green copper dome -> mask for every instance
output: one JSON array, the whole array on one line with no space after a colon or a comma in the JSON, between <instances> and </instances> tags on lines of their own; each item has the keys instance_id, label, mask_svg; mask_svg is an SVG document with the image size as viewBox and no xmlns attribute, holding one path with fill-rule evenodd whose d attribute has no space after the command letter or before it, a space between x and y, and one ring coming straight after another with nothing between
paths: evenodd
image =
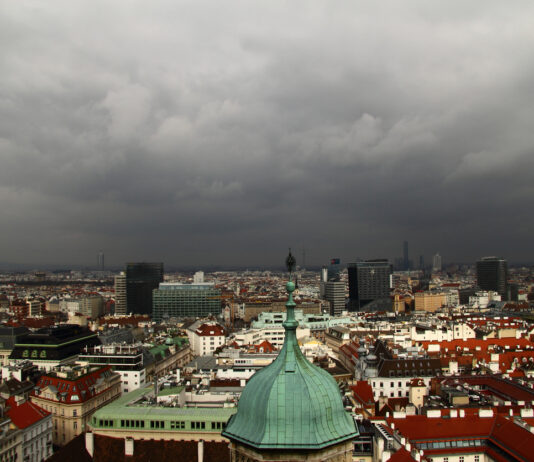
<instances>
[{"instance_id":1,"label":"green copper dome","mask_svg":"<svg viewBox=\"0 0 534 462\"><path fill-rule=\"evenodd\" d=\"M223 434L226 438L260 449L321 449L353 438L358 435L353 419L344 409L338 386L329 373L310 363L301 352L296 339L296 330L298 323L294 317L295 304L292 297L295 286L291 281L286 284L290 299L286 302L287 318L283 325L286 331L285 341L282 349L275 361L252 376L244 390L239 401L237 413L232 416Z\"/></svg>"}]
</instances>

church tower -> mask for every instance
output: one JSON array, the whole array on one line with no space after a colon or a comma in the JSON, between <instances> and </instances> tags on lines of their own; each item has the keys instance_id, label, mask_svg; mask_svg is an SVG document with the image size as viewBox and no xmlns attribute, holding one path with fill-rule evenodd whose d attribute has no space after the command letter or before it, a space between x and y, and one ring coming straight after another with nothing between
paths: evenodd
<instances>
[{"instance_id":1,"label":"church tower","mask_svg":"<svg viewBox=\"0 0 534 462\"><path fill-rule=\"evenodd\" d=\"M222 434L231 441L230 446L232 462L279 461L311 461L348 462L352 460L352 440L359 434L351 416L345 411L337 384L328 372L310 363L300 350L296 336L297 321L294 316L295 303L292 295L296 285L291 280L291 274L295 264L294 259L290 253L286 263L290 272L290 279L286 286L289 296L286 304L287 318L283 324L285 331L285 339L283 347L275 361L252 376L239 399L237 414L233 415Z\"/></svg>"}]
</instances>

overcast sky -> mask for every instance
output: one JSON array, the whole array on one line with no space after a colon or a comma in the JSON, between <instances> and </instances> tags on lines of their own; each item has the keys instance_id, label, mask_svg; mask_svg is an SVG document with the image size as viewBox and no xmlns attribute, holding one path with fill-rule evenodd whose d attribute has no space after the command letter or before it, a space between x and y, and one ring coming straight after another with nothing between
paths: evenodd
<instances>
[{"instance_id":1,"label":"overcast sky","mask_svg":"<svg viewBox=\"0 0 534 462\"><path fill-rule=\"evenodd\" d=\"M127 261L162 261L169 265L281 265L290 245L300 263L302 248L306 248L306 263L318 265L335 256L343 260L401 256L403 239L409 241L411 259L440 252L445 261L473 261L484 255L500 255L512 261L534 261L534 1L311 1L307 0L265 1L111 1L4 1L0 5L0 261L31 264L94 265L101 249L109 265L120 265Z\"/></svg>"}]
</instances>

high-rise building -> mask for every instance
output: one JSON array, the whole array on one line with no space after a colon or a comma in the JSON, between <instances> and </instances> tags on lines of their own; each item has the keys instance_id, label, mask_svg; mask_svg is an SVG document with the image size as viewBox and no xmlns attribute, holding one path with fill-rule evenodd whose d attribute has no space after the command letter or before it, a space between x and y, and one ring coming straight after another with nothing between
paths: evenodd
<instances>
[{"instance_id":1,"label":"high-rise building","mask_svg":"<svg viewBox=\"0 0 534 462\"><path fill-rule=\"evenodd\" d=\"M193 279L193 283L195 284L199 284L204 283L204 272L202 271L198 271L194 274Z\"/></svg>"},{"instance_id":2,"label":"high-rise building","mask_svg":"<svg viewBox=\"0 0 534 462\"><path fill-rule=\"evenodd\" d=\"M127 315L127 302L126 279L126 275L123 271L120 274L115 276L114 282L115 296L115 315Z\"/></svg>"},{"instance_id":3,"label":"high-rise building","mask_svg":"<svg viewBox=\"0 0 534 462\"><path fill-rule=\"evenodd\" d=\"M213 283L190 284L172 283L161 283L158 289L153 290L153 309L152 313L154 321L159 322L164 318L175 317L179 318L196 317L202 317L210 315L219 315L221 312L221 291L215 287Z\"/></svg>"},{"instance_id":4,"label":"high-rise building","mask_svg":"<svg viewBox=\"0 0 534 462\"><path fill-rule=\"evenodd\" d=\"M372 301L382 298L389 297L390 293L392 268L391 264L385 259L374 259L348 264L348 270L349 292L349 310L356 311Z\"/></svg>"},{"instance_id":5,"label":"high-rise building","mask_svg":"<svg viewBox=\"0 0 534 462\"><path fill-rule=\"evenodd\" d=\"M143 263L128 263L126 267L126 299L127 313L140 314L152 314L152 293L163 280L163 263Z\"/></svg>"},{"instance_id":6,"label":"high-rise building","mask_svg":"<svg viewBox=\"0 0 534 462\"><path fill-rule=\"evenodd\" d=\"M102 251L100 251L98 255L97 262L97 264L98 270L103 271L105 270L105 265L104 252Z\"/></svg>"},{"instance_id":7,"label":"high-rise building","mask_svg":"<svg viewBox=\"0 0 534 462\"><path fill-rule=\"evenodd\" d=\"M346 309L345 304L345 282L338 280L330 280L325 283L325 294L324 299L330 302L330 315L335 316L339 316Z\"/></svg>"},{"instance_id":8,"label":"high-rise building","mask_svg":"<svg viewBox=\"0 0 534 462\"><path fill-rule=\"evenodd\" d=\"M476 263L477 284L480 289L487 291L497 291L501 296L506 297L507 293L507 279L508 273L506 260L493 256L484 257Z\"/></svg>"},{"instance_id":9,"label":"high-rise building","mask_svg":"<svg viewBox=\"0 0 534 462\"><path fill-rule=\"evenodd\" d=\"M442 269L442 258L438 252L433 258L433 263L432 270L435 272L440 272Z\"/></svg>"}]
</instances>

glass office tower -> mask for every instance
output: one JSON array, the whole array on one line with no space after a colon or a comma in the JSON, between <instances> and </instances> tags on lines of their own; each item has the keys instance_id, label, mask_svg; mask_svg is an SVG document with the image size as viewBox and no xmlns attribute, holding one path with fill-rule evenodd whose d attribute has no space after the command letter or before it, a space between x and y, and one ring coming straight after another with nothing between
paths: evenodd
<instances>
[{"instance_id":1,"label":"glass office tower","mask_svg":"<svg viewBox=\"0 0 534 462\"><path fill-rule=\"evenodd\" d=\"M182 284L180 283L161 283L158 288L153 291L153 320L159 322L163 319L172 317L181 318L191 318L202 317L210 315L219 315L221 312L221 290L214 287L213 283Z\"/></svg>"}]
</instances>

